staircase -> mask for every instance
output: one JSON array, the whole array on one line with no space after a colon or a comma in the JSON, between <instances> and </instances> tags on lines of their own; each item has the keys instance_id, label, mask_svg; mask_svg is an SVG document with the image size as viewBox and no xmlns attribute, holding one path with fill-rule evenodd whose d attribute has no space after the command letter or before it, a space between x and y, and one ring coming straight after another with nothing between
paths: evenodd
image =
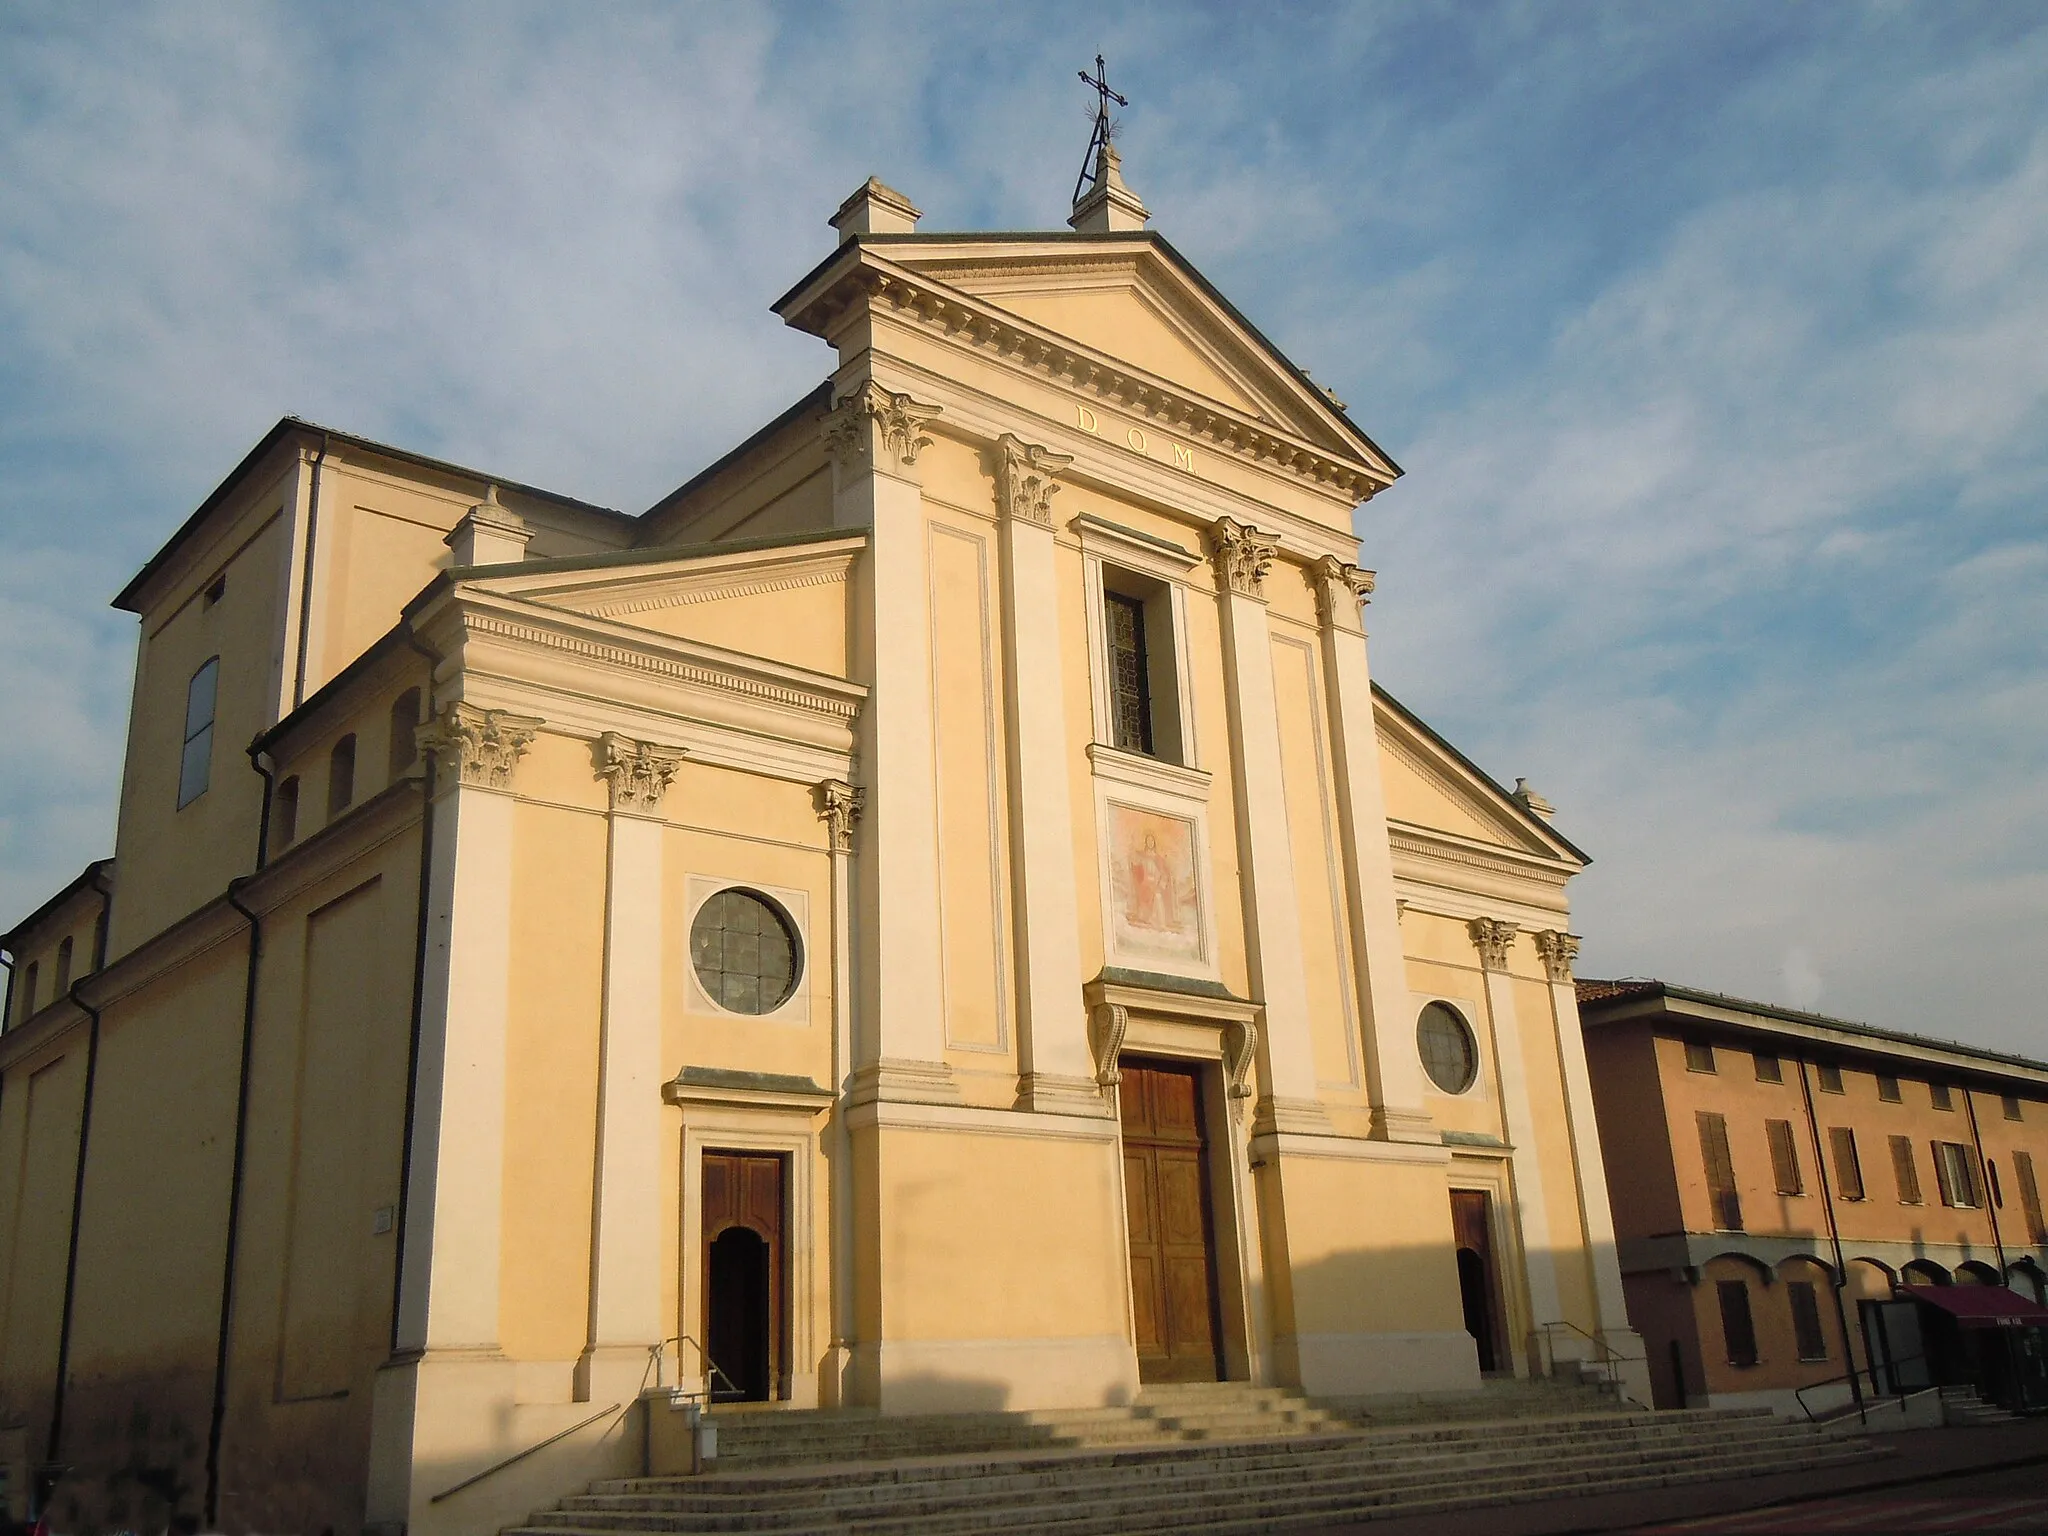
<instances>
[{"instance_id":1,"label":"staircase","mask_svg":"<svg viewBox=\"0 0 2048 1536\"><path fill-rule=\"evenodd\" d=\"M1851 1465L1890 1453L1818 1426L1784 1424L1763 1410L1624 1412L1607 1399L1592 1411L1558 1411L1548 1392L1500 1393L1502 1416L1420 1418L1428 1403L1317 1404L1282 1390L1221 1385L1147 1389L1134 1407L1042 1414L960 1415L943 1421L847 1413L722 1415L717 1471L701 1477L655 1477L606 1481L519 1526L508 1536L587 1536L615 1532L837 1536L1116 1536L1129 1531L1229 1536L1546 1498Z\"/></svg>"},{"instance_id":2,"label":"staircase","mask_svg":"<svg viewBox=\"0 0 2048 1536\"><path fill-rule=\"evenodd\" d=\"M1940 1390L1943 1426L1948 1427L1976 1427L2023 1422L2022 1416L1985 1401L1972 1386L1943 1386Z\"/></svg>"}]
</instances>

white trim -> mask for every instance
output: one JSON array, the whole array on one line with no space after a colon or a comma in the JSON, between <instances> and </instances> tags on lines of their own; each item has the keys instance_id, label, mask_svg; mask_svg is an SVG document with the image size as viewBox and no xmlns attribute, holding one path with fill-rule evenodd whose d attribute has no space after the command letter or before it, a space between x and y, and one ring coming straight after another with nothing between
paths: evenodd
<instances>
[{"instance_id":1,"label":"white trim","mask_svg":"<svg viewBox=\"0 0 2048 1536\"><path fill-rule=\"evenodd\" d=\"M743 1022L807 1026L811 1023L809 1006L813 965L817 954L812 935L808 892L751 880L744 877L689 872L685 877L684 952L685 1012ZM795 930L798 947L798 976L790 996L774 1009L757 1015L727 1010L710 998L698 976L691 947L695 921L703 905L712 897L731 888L765 897L777 905Z\"/></svg>"}]
</instances>

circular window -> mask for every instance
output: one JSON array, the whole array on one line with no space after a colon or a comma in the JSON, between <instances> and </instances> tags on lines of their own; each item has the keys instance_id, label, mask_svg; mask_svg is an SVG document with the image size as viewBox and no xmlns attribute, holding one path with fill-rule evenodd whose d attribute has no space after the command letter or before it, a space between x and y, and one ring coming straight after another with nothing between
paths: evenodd
<instances>
[{"instance_id":1,"label":"circular window","mask_svg":"<svg viewBox=\"0 0 2048 1536\"><path fill-rule=\"evenodd\" d=\"M1454 1094L1463 1093L1472 1086L1477 1074L1477 1050L1471 1031L1457 1011L1448 1004L1433 1001L1423 1009L1417 1027L1418 1048L1424 1068L1432 1082L1443 1091Z\"/></svg>"},{"instance_id":2,"label":"circular window","mask_svg":"<svg viewBox=\"0 0 2048 1536\"><path fill-rule=\"evenodd\" d=\"M691 958L699 980L715 1005L735 1013L758 1015L774 1011L793 995L800 973L800 953L794 926L779 906L753 891L733 887L715 894L700 907L691 928Z\"/></svg>"}]
</instances>

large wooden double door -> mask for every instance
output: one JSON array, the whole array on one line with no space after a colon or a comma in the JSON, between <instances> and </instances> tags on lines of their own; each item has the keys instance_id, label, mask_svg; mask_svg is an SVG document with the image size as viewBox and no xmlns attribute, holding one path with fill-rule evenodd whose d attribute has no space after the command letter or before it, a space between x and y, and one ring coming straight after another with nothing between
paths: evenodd
<instances>
[{"instance_id":1,"label":"large wooden double door","mask_svg":"<svg viewBox=\"0 0 2048 1536\"><path fill-rule=\"evenodd\" d=\"M1200 1381L1221 1379L1221 1341L1208 1158L1199 1067L1170 1062L1126 1059L1121 1062L1120 1104L1136 1348L1142 1382Z\"/></svg>"}]
</instances>

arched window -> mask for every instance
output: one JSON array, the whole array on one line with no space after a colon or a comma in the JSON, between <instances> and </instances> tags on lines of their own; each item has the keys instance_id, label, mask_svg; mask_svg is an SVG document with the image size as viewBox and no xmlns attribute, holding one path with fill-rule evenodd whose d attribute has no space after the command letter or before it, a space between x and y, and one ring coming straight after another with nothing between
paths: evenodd
<instances>
[{"instance_id":1,"label":"arched window","mask_svg":"<svg viewBox=\"0 0 2048 1536\"><path fill-rule=\"evenodd\" d=\"M402 693L393 703L389 717L388 782L396 782L417 760L416 730L420 720L421 690L412 688Z\"/></svg>"},{"instance_id":2,"label":"arched window","mask_svg":"<svg viewBox=\"0 0 2048 1536\"><path fill-rule=\"evenodd\" d=\"M53 992L55 997L62 997L71 985L74 954L74 939L67 935L60 943L57 951Z\"/></svg>"},{"instance_id":3,"label":"arched window","mask_svg":"<svg viewBox=\"0 0 2048 1536\"><path fill-rule=\"evenodd\" d=\"M206 792L210 781L210 764L217 699L219 659L216 655L201 665L189 680L177 805L182 808Z\"/></svg>"},{"instance_id":4,"label":"arched window","mask_svg":"<svg viewBox=\"0 0 2048 1536\"><path fill-rule=\"evenodd\" d=\"M356 737L351 733L337 741L330 754L327 801L327 816L330 821L353 802L356 753Z\"/></svg>"},{"instance_id":5,"label":"arched window","mask_svg":"<svg viewBox=\"0 0 2048 1536\"><path fill-rule=\"evenodd\" d=\"M279 783L273 796L272 815L272 843L280 850L289 846L296 839L300 797L300 779L292 775Z\"/></svg>"},{"instance_id":6,"label":"arched window","mask_svg":"<svg viewBox=\"0 0 2048 1536\"><path fill-rule=\"evenodd\" d=\"M23 976L21 1001L17 1011L16 1023L26 1022L37 1010L36 996L39 980L39 963L32 962L27 966Z\"/></svg>"}]
</instances>

